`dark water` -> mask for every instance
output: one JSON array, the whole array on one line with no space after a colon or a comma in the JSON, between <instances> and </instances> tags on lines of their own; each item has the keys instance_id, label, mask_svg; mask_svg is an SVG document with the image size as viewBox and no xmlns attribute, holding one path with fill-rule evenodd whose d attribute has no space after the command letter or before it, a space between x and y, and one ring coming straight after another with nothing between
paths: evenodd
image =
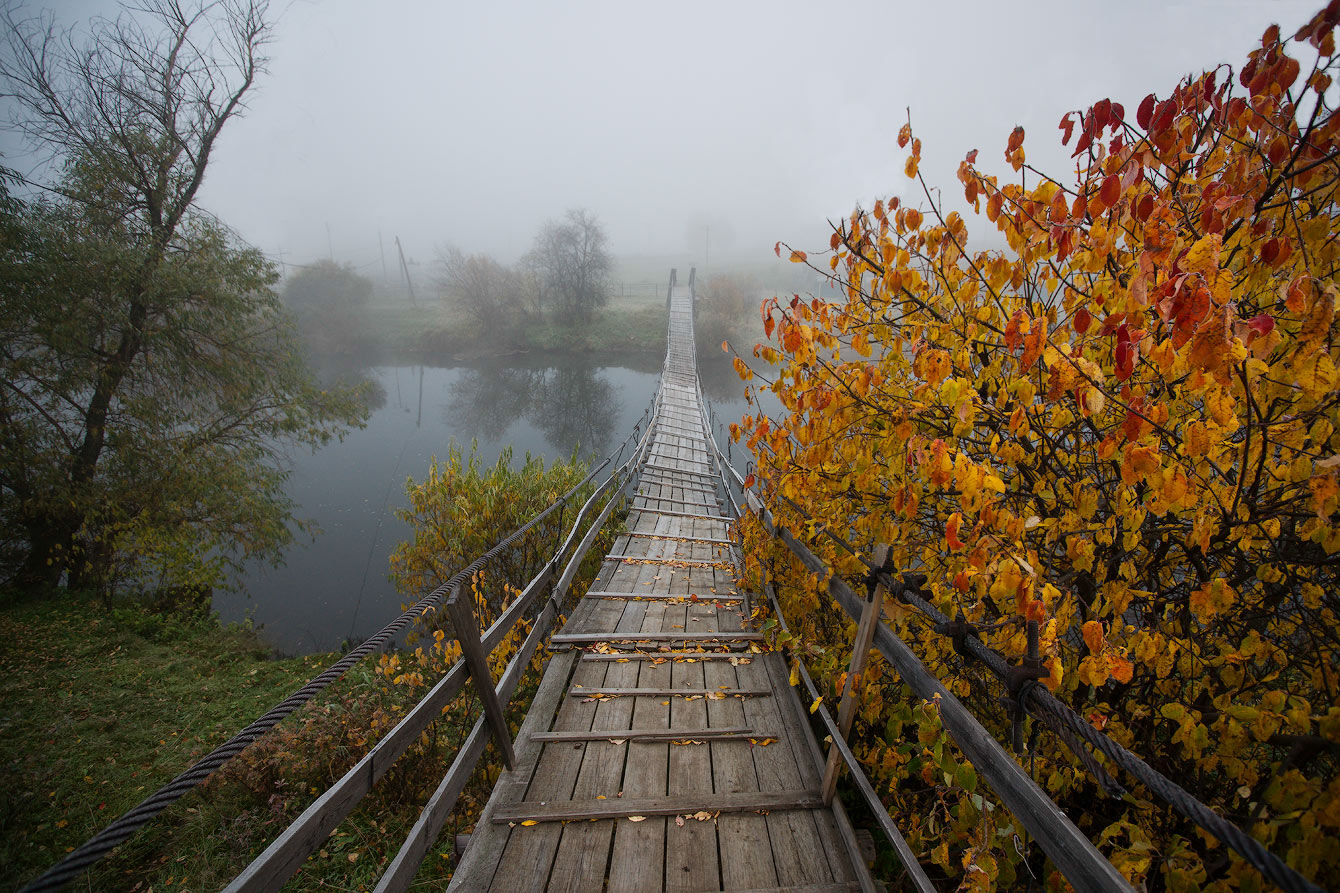
<instances>
[{"instance_id":1,"label":"dark water","mask_svg":"<svg viewBox=\"0 0 1340 893\"><path fill-rule=\"evenodd\" d=\"M278 568L256 563L245 570L235 592L217 592L213 605L226 623L252 618L267 642L286 654L330 650L372 634L400 612L403 599L388 580L388 558L395 545L409 536L409 526L395 517L394 509L405 505L404 485L407 478L423 479L431 456L445 457L453 440L467 452L475 440L481 461L491 464L508 444L518 464L527 452L550 460L569 457L576 447L582 456L604 456L622 441L652 399L660 372L660 357L592 357L528 358L465 367L377 366L360 370L373 384L378 405L365 428L315 452L295 454L288 491L297 503L296 517L313 520L320 531L314 538L301 535ZM711 356L700 365L704 391L723 416L736 420L745 409L741 384L725 360Z\"/></svg>"}]
</instances>

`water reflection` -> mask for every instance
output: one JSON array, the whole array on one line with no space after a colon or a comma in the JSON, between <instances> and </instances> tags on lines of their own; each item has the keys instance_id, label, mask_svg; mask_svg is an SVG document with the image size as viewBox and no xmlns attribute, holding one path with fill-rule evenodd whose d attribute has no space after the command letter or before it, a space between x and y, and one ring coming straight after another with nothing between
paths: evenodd
<instances>
[{"instance_id":1,"label":"water reflection","mask_svg":"<svg viewBox=\"0 0 1340 893\"><path fill-rule=\"evenodd\" d=\"M214 608L229 622L253 617L266 640L286 654L336 648L344 641L365 638L400 611L403 600L387 580L388 557L395 544L411 535L408 526L395 517L395 509L405 504L405 477L423 478L431 455L445 456L450 441L467 446L476 441L480 458L488 464L508 445L517 463L528 453L551 460L569 457L577 447L583 455L607 453L641 416L655 390L661 360L592 355L561 358L511 358L511 362L448 368L430 365L373 365L362 373L372 382L374 409L367 426L314 452L295 450L286 491L296 504L295 516L311 520L321 532L313 539L302 535L278 567L253 563L239 576L237 592L216 591ZM322 365L322 382L356 380L357 363L349 359Z\"/></svg>"},{"instance_id":2,"label":"water reflection","mask_svg":"<svg viewBox=\"0 0 1340 893\"><path fill-rule=\"evenodd\" d=\"M489 364L465 371L452 385L449 399L443 408L447 424L472 430L485 439L497 439L512 425L522 419L541 432L552 449L578 447L582 455L604 455L615 440L615 425L623 410L623 404L603 368L569 362L542 368L530 368L513 365Z\"/></svg>"}]
</instances>

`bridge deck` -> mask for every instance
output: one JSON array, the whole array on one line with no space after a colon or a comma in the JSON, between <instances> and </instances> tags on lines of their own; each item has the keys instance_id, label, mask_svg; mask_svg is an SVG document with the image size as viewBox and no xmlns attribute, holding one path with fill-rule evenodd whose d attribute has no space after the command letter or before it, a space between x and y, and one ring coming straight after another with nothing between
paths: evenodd
<instances>
[{"instance_id":1,"label":"bridge deck","mask_svg":"<svg viewBox=\"0 0 1340 893\"><path fill-rule=\"evenodd\" d=\"M669 346L653 431L625 534L551 646L555 651L516 743L518 765L501 776L452 882L452 889L657 891L790 889L821 890L872 889L864 865L849 855L850 833L819 800L820 756L779 656L760 652L758 633L748 629L742 593L736 590L737 550L730 542L731 524L712 484L712 468L698 398L689 288L675 288L672 298Z\"/></svg>"}]
</instances>

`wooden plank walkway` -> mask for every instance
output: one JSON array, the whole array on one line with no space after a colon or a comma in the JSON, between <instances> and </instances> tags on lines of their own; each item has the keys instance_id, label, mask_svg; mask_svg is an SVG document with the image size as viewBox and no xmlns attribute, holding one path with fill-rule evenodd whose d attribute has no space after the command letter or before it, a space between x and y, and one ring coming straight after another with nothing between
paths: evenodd
<instances>
[{"instance_id":1,"label":"wooden plank walkway","mask_svg":"<svg viewBox=\"0 0 1340 893\"><path fill-rule=\"evenodd\" d=\"M667 355L649 449L628 519L629 533L620 537L591 588L551 642L554 654L516 742L517 766L501 775L450 886L452 890L563 891L874 890L850 829L819 797L822 760L780 656L763 652L759 634L748 628L744 595L736 589L739 550L731 543L732 523L716 492L698 393L689 287L672 289Z\"/></svg>"}]
</instances>

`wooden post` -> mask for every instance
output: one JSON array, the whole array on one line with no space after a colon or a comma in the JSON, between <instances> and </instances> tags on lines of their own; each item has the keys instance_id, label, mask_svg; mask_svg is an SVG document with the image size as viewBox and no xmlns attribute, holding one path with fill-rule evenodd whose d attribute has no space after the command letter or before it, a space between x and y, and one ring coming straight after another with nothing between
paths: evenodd
<instances>
[{"instance_id":1,"label":"wooden post","mask_svg":"<svg viewBox=\"0 0 1340 893\"><path fill-rule=\"evenodd\" d=\"M472 604L461 598L461 583L453 588L447 602L457 638L477 692L482 700L489 725L507 768L511 770L516 762L502 706L497 696L480 637L479 625Z\"/></svg>"},{"instance_id":2,"label":"wooden post","mask_svg":"<svg viewBox=\"0 0 1340 893\"><path fill-rule=\"evenodd\" d=\"M844 741L849 733L854 718L857 696L857 680L864 672L872 645L876 626L882 616L885 588L881 582L870 588L860 617L838 713L839 730ZM825 805L830 805L835 792L838 775L843 761L835 740L830 746L821 787L821 796ZM878 544L874 553L875 563L882 566L890 552L888 544Z\"/></svg>"}]
</instances>

